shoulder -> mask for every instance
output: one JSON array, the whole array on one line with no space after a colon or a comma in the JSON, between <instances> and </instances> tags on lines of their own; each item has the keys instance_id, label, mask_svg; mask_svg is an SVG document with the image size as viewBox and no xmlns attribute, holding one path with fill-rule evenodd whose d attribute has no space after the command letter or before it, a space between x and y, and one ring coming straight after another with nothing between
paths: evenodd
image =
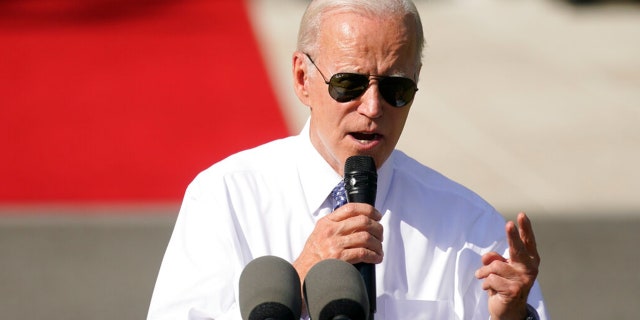
<instances>
[{"instance_id":1,"label":"shoulder","mask_svg":"<svg viewBox=\"0 0 640 320\"><path fill-rule=\"evenodd\" d=\"M401 151L394 151L394 175L398 177L402 181L409 185L425 192L437 194L441 196L455 197L478 206L486 207L492 209L489 203L473 191L461 184L449 178L443 174L425 165L410 157Z\"/></svg>"},{"instance_id":2,"label":"shoulder","mask_svg":"<svg viewBox=\"0 0 640 320\"><path fill-rule=\"evenodd\" d=\"M499 230L503 227L504 218L492 205L475 192L455 181L399 151L395 151L393 159L394 163L394 180L392 188L395 196L402 198L403 203L412 203L423 210L422 214L429 217L433 221L440 221L448 225L452 224L457 225L461 228L482 228L490 226Z\"/></svg>"},{"instance_id":3,"label":"shoulder","mask_svg":"<svg viewBox=\"0 0 640 320\"><path fill-rule=\"evenodd\" d=\"M293 162L292 155L296 147L297 137L293 136L272 141L253 148L241 151L237 153L233 154L218 162L203 171L203 175L214 174L220 174L231 173L239 171L268 171L276 169L280 167L286 167L286 164Z\"/></svg>"},{"instance_id":4,"label":"shoulder","mask_svg":"<svg viewBox=\"0 0 640 320\"><path fill-rule=\"evenodd\" d=\"M275 140L250 149L247 149L231 155L201 171L190 184L189 188L203 187L207 188L226 185L230 181L235 181L251 179L261 179L266 178L271 179L283 175L287 170L294 168L296 164L295 153L298 137L292 136L286 138Z\"/></svg>"},{"instance_id":5,"label":"shoulder","mask_svg":"<svg viewBox=\"0 0 640 320\"><path fill-rule=\"evenodd\" d=\"M501 250L499 246L504 242L504 217L478 194L453 180L399 151L394 153L393 159L394 171L390 189L383 210L393 213L389 219L397 219L405 222L405 227L419 231L417 234L426 236L437 245L444 248L449 247L464 248L468 247L479 248L477 252L484 252L495 249Z\"/></svg>"}]
</instances>

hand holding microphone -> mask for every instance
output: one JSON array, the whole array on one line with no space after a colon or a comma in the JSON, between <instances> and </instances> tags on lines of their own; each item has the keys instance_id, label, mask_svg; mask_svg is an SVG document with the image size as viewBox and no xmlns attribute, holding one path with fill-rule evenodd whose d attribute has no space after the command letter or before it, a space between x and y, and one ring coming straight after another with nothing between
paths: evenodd
<instances>
[{"instance_id":1,"label":"hand holding microphone","mask_svg":"<svg viewBox=\"0 0 640 320\"><path fill-rule=\"evenodd\" d=\"M368 169L364 170L367 183L362 185L362 170L355 170L356 174L347 174L355 172L350 164L345 171L347 196L351 198L349 203L320 219L316 224L305 244L303 251L293 264L303 279L309 269L318 262L325 259L338 259L352 263L365 262L371 264L381 263L383 256L382 242L383 238L383 227L379 222L383 215L374 208L376 183L375 176L371 177L371 173L375 174L375 166L368 165ZM367 204L359 203L365 200ZM368 162L373 163L371 158Z\"/></svg>"}]
</instances>

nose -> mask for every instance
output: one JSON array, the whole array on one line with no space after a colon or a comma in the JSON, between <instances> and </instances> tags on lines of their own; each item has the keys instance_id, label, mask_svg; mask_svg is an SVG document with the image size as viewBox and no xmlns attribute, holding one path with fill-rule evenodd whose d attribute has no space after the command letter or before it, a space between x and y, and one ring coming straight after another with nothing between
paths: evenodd
<instances>
[{"instance_id":1,"label":"nose","mask_svg":"<svg viewBox=\"0 0 640 320\"><path fill-rule=\"evenodd\" d=\"M360 98L360 104L358 107L358 112L370 118L378 118L382 116L383 112L383 108L384 102L383 98L379 92L377 83L374 80L370 85L365 92Z\"/></svg>"}]
</instances>

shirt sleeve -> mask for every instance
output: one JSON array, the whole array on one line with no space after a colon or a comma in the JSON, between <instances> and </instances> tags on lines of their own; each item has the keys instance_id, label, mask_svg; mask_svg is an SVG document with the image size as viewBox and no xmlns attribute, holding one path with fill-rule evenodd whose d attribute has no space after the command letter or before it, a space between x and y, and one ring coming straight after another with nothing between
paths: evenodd
<instances>
[{"instance_id":1,"label":"shirt sleeve","mask_svg":"<svg viewBox=\"0 0 640 320\"><path fill-rule=\"evenodd\" d=\"M537 319L541 320L545 320L549 319L544 301L540 287L537 279L529 294L528 299L528 303L530 307L534 309L537 313Z\"/></svg>"},{"instance_id":2,"label":"shirt sleeve","mask_svg":"<svg viewBox=\"0 0 640 320\"><path fill-rule=\"evenodd\" d=\"M224 185L207 185L197 178L187 189L174 229L162 262L149 308L148 319L241 319L240 312L237 304L239 276L244 265L242 255L247 250L240 244L235 231L237 226L233 218L233 211L227 199Z\"/></svg>"},{"instance_id":3,"label":"shirt sleeve","mask_svg":"<svg viewBox=\"0 0 640 320\"><path fill-rule=\"evenodd\" d=\"M504 228L506 221L500 216L497 214L486 215L492 219L485 221L483 220L474 226L472 231L466 232L473 238L475 243L482 243L493 242L492 245L484 247L482 246L478 247L472 246L473 250L478 255L468 259L475 259L491 251L499 252L505 257L509 257L509 249ZM464 297L463 304L476 300L475 310L473 314L473 319L490 319L488 311L488 293L481 288L482 281L475 279L474 271L482 265L480 264L466 263L462 265L471 265L472 268L465 271L458 271L463 279L465 274L469 277L466 281L471 282L474 289L467 288L467 293ZM536 279L529 293L527 301L530 307L536 311L538 320L545 320L549 319L539 283ZM496 239L491 239L497 234L501 236Z\"/></svg>"}]
</instances>

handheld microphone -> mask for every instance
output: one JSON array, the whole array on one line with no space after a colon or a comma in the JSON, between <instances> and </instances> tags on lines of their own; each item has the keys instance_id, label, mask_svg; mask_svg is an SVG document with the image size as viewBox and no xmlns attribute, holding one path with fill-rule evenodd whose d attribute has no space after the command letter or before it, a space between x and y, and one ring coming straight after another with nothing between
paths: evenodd
<instances>
[{"instance_id":1,"label":"handheld microphone","mask_svg":"<svg viewBox=\"0 0 640 320\"><path fill-rule=\"evenodd\" d=\"M308 310L311 320L367 320L369 316L369 303L364 282L360 274L353 265L338 259L328 259L319 262L312 267L305 278L303 287L304 295Z\"/></svg>"},{"instance_id":2,"label":"handheld microphone","mask_svg":"<svg viewBox=\"0 0 640 320\"><path fill-rule=\"evenodd\" d=\"M351 156L345 161L344 179L348 202L365 203L375 206L377 187L377 173L375 163L373 158L369 156ZM370 319L373 319L376 308L376 284L375 265L367 263L357 263L355 265L363 278L367 291L370 308Z\"/></svg>"},{"instance_id":3,"label":"handheld microphone","mask_svg":"<svg viewBox=\"0 0 640 320\"><path fill-rule=\"evenodd\" d=\"M243 320L300 320L302 302L301 297L299 275L290 263L281 258L273 256L263 256L253 260L242 271L239 282L239 305Z\"/></svg>"}]
</instances>

